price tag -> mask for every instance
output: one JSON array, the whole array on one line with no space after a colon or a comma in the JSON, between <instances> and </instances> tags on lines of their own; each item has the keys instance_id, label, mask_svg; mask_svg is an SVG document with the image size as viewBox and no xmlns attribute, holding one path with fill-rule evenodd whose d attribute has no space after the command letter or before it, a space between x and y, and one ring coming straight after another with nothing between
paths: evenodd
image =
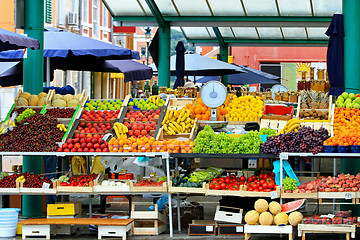
<instances>
[{"instance_id":1,"label":"price tag","mask_svg":"<svg viewBox=\"0 0 360 240\"><path fill-rule=\"evenodd\" d=\"M284 159L282 160L287 160L288 158L288 153L280 153L280 158Z\"/></svg>"},{"instance_id":2,"label":"price tag","mask_svg":"<svg viewBox=\"0 0 360 240\"><path fill-rule=\"evenodd\" d=\"M206 232L213 232L213 226L206 226Z\"/></svg>"},{"instance_id":3,"label":"price tag","mask_svg":"<svg viewBox=\"0 0 360 240\"><path fill-rule=\"evenodd\" d=\"M351 199L354 197L351 195L354 195L350 192L346 192L345 195L345 199L348 199L346 200Z\"/></svg>"},{"instance_id":4,"label":"price tag","mask_svg":"<svg viewBox=\"0 0 360 240\"><path fill-rule=\"evenodd\" d=\"M278 196L277 191L274 191L270 192L270 195L271 199L275 199L279 197Z\"/></svg>"},{"instance_id":5,"label":"price tag","mask_svg":"<svg viewBox=\"0 0 360 240\"><path fill-rule=\"evenodd\" d=\"M243 226L236 226L236 232L239 233L243 232Z\"/></svg>"},{"instance_id":6,"label":"price tag","mask_svg":"<svg viewBox=\"0 0 360 240\"><path fill-rule=\"evenodd\" d=\"M44 182L42 186L42 188L49 189L50 188L50 184L45 182Z\"/></svg>"}]
</instances>

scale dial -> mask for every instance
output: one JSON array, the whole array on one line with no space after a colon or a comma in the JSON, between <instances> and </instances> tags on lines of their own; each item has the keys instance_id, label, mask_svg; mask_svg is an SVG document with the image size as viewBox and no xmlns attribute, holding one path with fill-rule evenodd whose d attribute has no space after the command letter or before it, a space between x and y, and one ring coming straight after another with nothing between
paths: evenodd
<instances>
[{"instance_id":1,"label":"scale dial","mask_svg":"<svg viewBox=\"0 0 360 240\"><path fill-rule=\"evenodd\" d=\"M215 108L219 107L225 102L227 95L227 90L225 86L219 81L208 81L201 89L201 99L205 105L211 108Z\"/></svg>"}]
</instances>

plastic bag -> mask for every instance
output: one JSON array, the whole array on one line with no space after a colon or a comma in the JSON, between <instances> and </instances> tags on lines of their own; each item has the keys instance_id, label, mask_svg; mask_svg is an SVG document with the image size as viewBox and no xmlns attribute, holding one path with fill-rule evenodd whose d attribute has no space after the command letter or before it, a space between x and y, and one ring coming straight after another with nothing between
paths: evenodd
<instances>
[{"instance_id":1,"label":"plastic bag","mask_svg":"<svg viewBox=\"0 0 360 240\"><path fill-rule=\"evenodd\" d=\"M168 206L168 196L164 196L166 195L163 196L157 200L156 204L158 205L158 210L159 212L163 212L163 210L165 210ZM155 206L153 205L146 209L149 211L153 211L155 210ZM176 206L176 200L172 198L171 201L172 207Z\"/></svg>"}]
</instances>

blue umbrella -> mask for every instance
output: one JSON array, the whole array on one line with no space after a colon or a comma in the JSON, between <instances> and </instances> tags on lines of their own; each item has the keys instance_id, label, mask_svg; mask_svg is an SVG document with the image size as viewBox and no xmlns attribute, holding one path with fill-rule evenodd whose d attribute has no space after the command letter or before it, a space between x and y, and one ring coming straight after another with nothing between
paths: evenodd
<instances>
[{"instance_id":1,"label":"blue umbrella","mask_svg":"<svg viewBox=\"0 0 360 240\"><path fill-rule=\"evenodd\" d=\"M341 14L334 14L330 25L325 34L330 37L328 45L327 54L327 67L328 75L331 87L329 94L332 95L338 96L345 91L344 74L344 36L345 36L344 32L343 15Z\"/></svg>"},{"instance_id":2,"label":"blue umbrella","mask_svg":"<svg viewBox=\"0 0 360 240\"><path fill-rule=\"evenodd\" d=\"M0 29L0 51L14 50L19 49L29 48L34 49L39 49L39 42L35 39L31 38L15 33L2 29Z\"/></svg>"},{"instance_id":3,"label":"blue umbrella","mask_svg":"<svg viewBox=\"0 0 360 240\"><path fill-rule=\"evenodd\" d=\"M228 76L228 84L233 85L257 84L276 84L280 83L277 81L275 81L280 79L280 77L267 73L266 73L243 65L238 67L246 73L237 74L233 74ZM212 80L219 80L219 79L218 75L216 78L208 76L196 80L197 83L205 83Z\"/></svg>"},{"instance_id":4,"label":"blue umbrella","mask_svg":"<svg viewBox=\"0 0 360 240\"><path fill-rule=\"evenodd\" d=\"M178 41L176 48L175 47L176 53L176 79L174 85L174 89L176 89L178 87L183 87L184 85L185 66L185 59L184 54L186 50L182 41Z\"/></svg>"},{"instance_id":5,"label":"blue umbrella","mask_svg":"<svg viewBox=\"0 0 360 240\"><path fill-rule=\"evenodd\" d=\"M88 56L100 58L105 59L140 59L139 52L128 49L111 44L100 41L62 30L54 28L46 28L44 34L44 57L49 57L51 58L56 57L60 58ZM23 59L23 51L16 50L18 51L8 51L0 53L0 59Z\"/></svg>"}]
</instances>

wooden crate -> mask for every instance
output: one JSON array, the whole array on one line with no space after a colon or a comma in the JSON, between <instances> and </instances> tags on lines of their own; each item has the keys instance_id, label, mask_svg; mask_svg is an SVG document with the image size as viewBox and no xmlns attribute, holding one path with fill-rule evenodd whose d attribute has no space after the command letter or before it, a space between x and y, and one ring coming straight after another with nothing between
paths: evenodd
<instances>
[{"instance_id":1,"label":"wooden crate","mask_svg":"<svg viewBox=\"0 0 360 240\"><path fill-rule=\"evenodd\" d=\"M319 203L322 203L322 200L325 199L341 199L345 200L346 199L351 200L354 205L357 201L356 198L357 200L356 192L318 192Z\"/></svg>"},{"instance_id":2,"label":"wooden crate","mask_svg":"<svg viewBox=\"0 0 360 240\"><path fill-rule=\"evenodd\" d=\"M257 119L257 121L229 121L229 117L227 115L226 120L228 123L228 125L244 125L248 123L255 123L255 122L259 124L260 124L261 117L258 116Z\"/></svg>"},{"instance_id":3,"label":"wooden crate","mask_svg":"<svg viewBox=\"0 0 360 240\"><path fill-rule=\"evenodd\" d=\"M310 193L285 193L283 187L281 190L281 198L302 199L317 199L318 197L318 192Z\"/></svg>"},{"instance_id":4,"label":"wooden crate","mask_svg":"<svg viewBox=\"0 0 360 240\"><path fill-rule=\"evenodd\" d=\"M81 202L61 202L63 203L48 204L47 207L47 215L50 216L73 216L82 212L82 206Z\"/></svg>"},{"instance_id":5,"label":"wooden crate","mask_svg":"<svg viewBox=\"0 0 360 240\"><path fill-rule=\"evenodd\" d=\"M328 111L329 115L328 120L317 120L320 121L331 121L332 114L331 116L331 114L334 109L334 107L332 103L332 95L330 95L329 98L329 105L328 109L316 109L314 110L321 111ZM305 109L301 108L301 98L299 95L298 100L298 107L296 115L296 119L297 118L301 119L300 118L299 116L301 111L306 110L313 110L311 109Z\"/></svg>"},{"instance_id":6,"label":"wooden crate","mask_svg":"<svg viewBox=\"0 0 360 240\"><path fill-rule=\"evenodd\" d=\"M58 193L92 193L94 192L93 187L93 182L90 182L90 186L88 187L82 187L64 186L60 186L60 182L58 181L56 181L56 189Z\"/></svg>"},{"instance_id":7,"label":"wooden crate","mask_svg":"<svg viewBox=\"0 0 360 240\"><path fill-rule=\"evenodd\" d=\"M133 192L144 192L142 193L150 192L154 192L152 193L159 192L168 192L167 183L168 182L163 182L163 185L159 187L147 186L134 186L134 184L131 180L130 185L130 191Z\"/></svg>"},{"instance_id":8,"label":"wooden crate","mask_svg":"<svg viewBox=\"0 0 360 240\"><path fill-rule=\"evenodd\" d=\"M217 225L216 221L210 220L192 220L192 223L190 224L189 225L188 233L191 237L191 235L200 236L212 235L216 235L216 229L218 225Z\"/></svg>"},{"instance_id":9,"label":"wooden crate","mask_svg":"<svg viewBox=\"0 0 360 240\"><path fill-rule=\"evenodd\" d=\"M194 122L193 126L190 133L182 133L174 135L167 135L164 130L163 127L160 128L158 133L156 137L156 140L174 139L182 138L186 138L192 141L196 138L195 137L198 127L197 123L198 119L196 118Z\"/></svg>"},{"instance_id":10,"label":"wooden crate","mask_svg":"<svg viewBox=\"0 0 360 240\"><path fill-rule=\"evenodd\" d=\"M209 196L234 196L243 197L244 195L243 191L241 191L241 187L239 191L220 190L217 190L209 189L209 184L206 184L206 190L205 194Z\"/></svg>"},{"instance_id":11,"label":"wooden crate","mask_svg":"<svg viewBox=\"0 0 360 240\"><path fill-rule=\"evenodd\" d=\"M338 233L342 233L346 234L346 240L350 240L350 237L355 239L356 229L356 225L330 225L320 224L322 225L314 224L299 224L298 227L298 236L303 238L301 239L304 240L307 233L312 233L310 234L319 233L325 233L329 234Z\"/></svg>"},{"instance_id":12,"label":"wooden crate","mask_svg":"<svg viewBox=\"0 0 360 240\"><path fill-rule=\"evenodd\" d=\"M266 197L270 198L272 195L272 193L270 192L261 192L247 191L247 186L243 185L245 186L242 186L243 194L244 197ZM281 187L277 186L275 191L273 191L277 193L276 194L277 198L280 198L280 188Z\"/></svg>"},{"instance_id":13,"label":"wooden crate","mask_svg":"<svg viewBox=\"0 0 360 240\"><path fill-rule=\"evenodd\" d=\"M219 224L218 229L218 235L244 235L244 225L240 224Z\"/></svg>"},{"instance_id":14,"label":"wooden crate","mask_svg":"<svg viewBox=\"0 0 360 240\"><path fill-rule=\"evenodd\" d=\"M250 225L246 224L244 227L245 239L246 240L250 239L252 233L253 234L258 234L256 233L263 234L288 234L289 236L289 240L293 240L293 227L290 225L282 226L270 225L272 226L256 225Z\"/></svg>"},{"instance_id":15,"label":"wooden crate","mask_svg":"<svg viewBox=\"0 0 360 240\"><path fill-rule=\"evenodd\" d=\"M176 193L193 194L205 194L206 192L206 184L207 183L203 182L203 186L201 188L185 187L176 187L172 186L172 181L170 181L169 192L172 193Z\"/></svg>"},{"instance_id":16,"label":"wooden crate","mask_svg":"<svg viewBox=\"0 0 360 240\"><path fill-rule=\"evenodd\" d=\"M95 180L94 189L94 193L114 193L125 192L129 193L130 191L130 180L126 180L126 185L124 186L102 186L101 184L102 180L101 182L96 182Z\"/></svg>"},{"instance_id":17,"label":"wooden crate","mask_svg":"<svg viewBox=\"0 0 360 240\"><path fill-rule=\"evenodd\" d=\"M132 223L132 234L135 235L158 235L164 232L167 228L166 224L163 223L158 220L134 220Z\"/></svg>"},{"instance_id":18,"label":"wooden crate","mask_svg":"<svg viewBox=\"0 0 360 240\"><path fill-rule=\"evenodd\" d=\"M265 119L261 119L260 124L260 129L263 128L271 128L276 130L279 131L284 128L287 122L287 120L279 120Z\"/></svg>"},{"instance_id":19,"label":"wooden crate","mask_svg":"<svg viewBox=\"0 0 360 240\"><path fill-rule=\"evenodd\" d=\"M167 223L167 219L166 214L163 214L159 212L157 204L154 204L154 209L153 211L145 210L136 210L136 206L142 205L142 206L147 205L149 204L136 204L135 206L134 202L131 206L131 213L130 218L137 220L158 220L164 223Z\"/></svg>"},{"instance_id":20,"label":"wooden crate","mask_svg":"<svg viewBox=\"0 0 360 240\"><path fill-rule=\"evenodd\" d=\"M16 188L0 188L0 194L16 194L20 193L20 188L18 187Z\"/></svg>"},{"instance_id":21,"label":"wooden crate","mask_svg":"<svg viewBox=\"0 0 360 240\"><path fill-rule=\"evenodd\" d=\"M173 110L179 110L183 108L184 107L189 104L194 105L195 103L195 98L170 98L169 101L168 109Z\"/></svg>"}]
</instances>

